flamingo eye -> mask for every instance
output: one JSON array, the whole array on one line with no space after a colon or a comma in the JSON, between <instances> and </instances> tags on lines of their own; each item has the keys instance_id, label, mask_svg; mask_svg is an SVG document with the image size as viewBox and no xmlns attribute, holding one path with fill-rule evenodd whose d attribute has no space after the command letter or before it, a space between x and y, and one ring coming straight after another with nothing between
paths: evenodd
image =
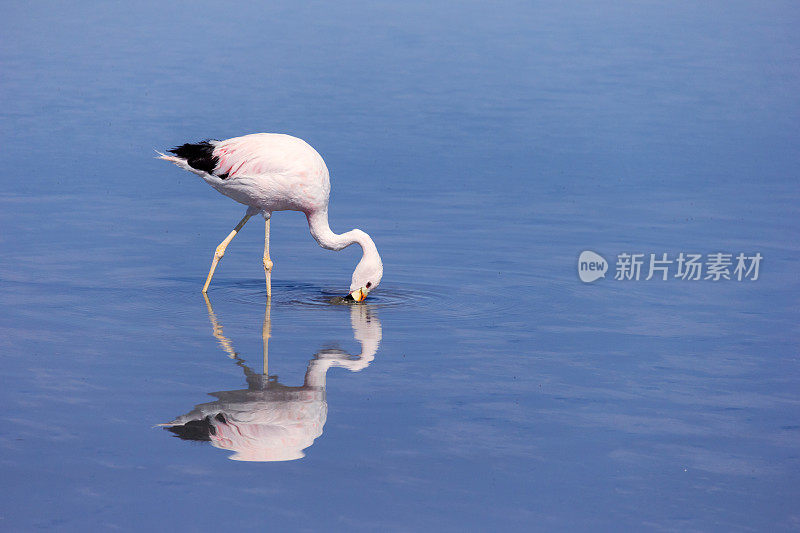
<instances>
[{"instance_id":1,"label":"flamingo eye","mask_svg":"<svg viewBox=\"0 0 800 533\"><path fill-rule=\"evenodd\" d=\"M366 288L369 288L367 289L371 288L372 284L371 282L367 282L366 284Z\"/></svg>"}]
</instances>

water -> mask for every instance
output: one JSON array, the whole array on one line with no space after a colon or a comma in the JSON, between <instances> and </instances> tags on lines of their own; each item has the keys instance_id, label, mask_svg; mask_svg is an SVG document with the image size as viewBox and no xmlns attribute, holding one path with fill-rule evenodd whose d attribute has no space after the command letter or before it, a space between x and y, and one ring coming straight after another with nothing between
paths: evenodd
<instances>
[{"instance_id":1,"label":"water","mask_svg":"<svg viewBox=\"0 0 800 533\"><path fill-rule=\"evenodd\" d=\"M7 530L113 528L128 530L207 527L321 530L621 530L796 530L800 525L798 314L798 199L798 10L792 3L505 3L247 5L138 3L134 5L6 5L0 48L4 192L0 196L0 398L2 402L0 527ZM306 139L325 157L332 174L331 226L338 232L358 226L372 234L385 262L384 281L363 307L328 304L346 288L359 251L328 252L315 246L299 213L277 213L273 219L274 298L267 308L261 270L262 225L252 220L228 248L205 302L200 291L214 248L245 211L191 175L152 158L152 150L207 137L224 138L256 131L288 132ZM577 280L576 257L588 248L612 261L620 252L760 252L765 258L756 282ZM266 443L268 451L242 448L236 430ZM190 423L182 438L160 425L178 420ZM288 417L299 421L284 434L268 423Z\"/></svg>"}]
</instances>

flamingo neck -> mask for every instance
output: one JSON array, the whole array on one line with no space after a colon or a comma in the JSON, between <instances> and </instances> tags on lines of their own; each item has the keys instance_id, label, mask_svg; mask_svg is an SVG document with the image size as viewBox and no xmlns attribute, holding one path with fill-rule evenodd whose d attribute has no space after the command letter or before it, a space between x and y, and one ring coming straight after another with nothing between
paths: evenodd
<instances>
[{"instance_id":1,"label":"flamingo neck","mask_svg":"<svg viewBox=\"0 0 800 533\"><path fill-rule=\"evenodd\" d=\"M327 209L307 213L308 222L311 234L321 247L332 250L338 251L357 242L362 248L364 259L380 260L375 244L368 234L361 230L355 229L341 234L337 234L332 231L329 226Z\"/></svg>"}]
</instances>

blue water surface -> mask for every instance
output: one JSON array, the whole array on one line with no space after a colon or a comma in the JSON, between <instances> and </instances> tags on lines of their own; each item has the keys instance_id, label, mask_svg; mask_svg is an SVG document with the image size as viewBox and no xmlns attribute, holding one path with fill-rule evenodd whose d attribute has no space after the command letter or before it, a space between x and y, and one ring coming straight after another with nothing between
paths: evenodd
<instances>
[{"instance_id":1,"label":"blue water surface","mask_svg":"<svg viewBox=\"0 0 800 533\"><path fill-rule=\"evenodd\" d=\"M239 529L441 531L617 530L787 531L800 529L800 388L799 327L800 11L793 2L408 2L321 3L7 3L0 24L0 137L4 188L0 194L0 476L0 530L126 530ZM347 288L360 251L326 252L311 239L302 213L276 213L272 220L273 298L267 303L261 261L264 224L253 219L230 245L205 301L200 292L214 249L245 212L196 177L154 158L154 148L261 131L292 133L320 151L332 174L331 224L338 233L358 226L375 238L386 268L382 286L361 307L328 303ZM762 254L758 280L614 280L618 253ZM583 250L595 250L610 262L606 278L584 285L577 276L577 258Z\"/></svg>"}]
</instances>

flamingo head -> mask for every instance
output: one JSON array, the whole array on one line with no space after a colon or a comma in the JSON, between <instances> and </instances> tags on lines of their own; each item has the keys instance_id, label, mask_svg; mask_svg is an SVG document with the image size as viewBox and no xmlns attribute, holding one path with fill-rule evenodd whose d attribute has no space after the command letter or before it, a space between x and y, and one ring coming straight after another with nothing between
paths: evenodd
<instances>
[{"instance_id":1,"label":"flamingo head","mask_svg":"<svg viewBox=\"0 0 800 533\"><path fill-rule=\"evenodd\" d=\"M357 302L364 300L370 292L378 286L381 280L383 272L383 266L380 258L377 254L373 255L365 255L357 266L353 274L349 292L346 299L351 299Z\"/></svg>"}]
</instances>

